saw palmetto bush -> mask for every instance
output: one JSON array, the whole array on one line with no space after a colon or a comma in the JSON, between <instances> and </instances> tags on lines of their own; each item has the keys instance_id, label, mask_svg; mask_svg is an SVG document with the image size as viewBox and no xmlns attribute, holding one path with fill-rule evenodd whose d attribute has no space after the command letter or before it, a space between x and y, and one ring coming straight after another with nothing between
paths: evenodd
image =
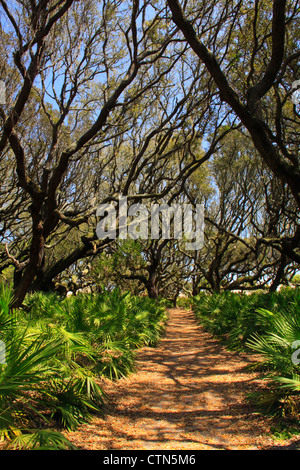
<instances>
[{"instance_id":1,"label":"saw palmetto bush","mask_svg":"<svg viewBox=\"0 0 300 470\"><path fill-rule=\"evenodd\" d=\"M273 310L272 312L264 309L258 310L258 315L269 319L269 325L264 334L254 334L247 342L248 348L259 355L260 359L256 364L257 369L261 371L268 384L267 388L262 391L255 392L250 395L251 400L265 408L280 415L294 417L299 421L300 415L300 315L299 304L297 303L294 309L291 304L287 305L285 309L279 308Z\"/></svg>"},{"instance_id":2,"label":"saw palmetto bush","mask_svg":"<svg viewBox=\"0 0 300 470\"><path fill-rule=\"evenodd\" d=\"M0 365L0 439L8 442L8 446L23 448L59 448L73 447L62 434L52 429L60 427L69 430L74 429L80 423L88 420L94 412L100 411L103 403L103 391L96 382L96 378L89 369L83 368L74 360L77 353L88 354L89 350L86 345L73 338L66 338L61 334L54 333L50 335L44 332L41 327L27 327L21 312L9 312L10 299L8 294L2 292L1 313L1 327L0 338L5 346L5 360Z\"/></svg>"},{"instance_id":3,"label":"saw palmetto bush","mask_svg":"<svg viewBox=\"0 0 300 470\"><path fill-rule=\"evenodd\" d=\"M136 297L116 291L99 295L83 295L62 299L53 294L35 293L27 296L23 310L11 312L9 306L11 301L10 292L4 289L0 295L0 339L5 345L5 363L0 364L0 438L6 441L11 448L30 448L53 449L72 448L72 444L58 431L76 429L78 425L89 420L96 413L101 413L107 397L103 389L102 378L117 379L126 376L135 369L135 360L134 351L144 345L154 345L163 334L167 318L164 307L149 299Z\"/></svg>"},{"instance_id":4,"label":"saw palmetto bush","mask_svg":"<svg viewBox=\"0 0 300 470\"><path fill-rule=\"evenodd\" d=\"M139 298L128 293L120 293L117 289L112 292L95 295L81 295L65 299L60 305L61 322L66 325L67 330L76 334L81 333L89 341L97 358L95 365L95 371L99 375L114 379L126 376L135 369L135 363L134 352L143 345L154 346L164 333L166 320L165 307L146 297Z\"/></svg>"},{"instance_id":5,"label":"saw palmetto bush","mask_svg":"<svg viewBox=\"0 0 300 470\"><path fill-rule=\"evenodd\" d=\"M229 348L239 350L245 349L246 343L250 337L254 334L264 333L269 328L271 320L270 317L257 314L258 310L263 309L271 311L276 310L279 312L292 311L297 308L300 309L300 300L299 289L286 289L285 291L272 293L267 293L261 292L248 295L236 293L228 292L209 294L200 294L193 299L193 310L196 316L203 326L215 335L224 340Z\"/></svg>"},{"instance_id":6,"label":"saw palmetto bush","mask_svg":"<svg viewBox=\"0 0 300 470\"><path fill-rule=\"evenodd\" d=\"M228 347L235 350L252 352L259 356L259 360L251 366L261 373L266 385L263 389L251 394L251 400L271 411L299 418L300 406L299 396L300 390L300 289L286 289L280 292L270 293L255 293L248 295L227 292L220 294L201 294L193 299L193 308L196 316L201 324L213 334L225 341Z\"/></svg>"}]
</instances>

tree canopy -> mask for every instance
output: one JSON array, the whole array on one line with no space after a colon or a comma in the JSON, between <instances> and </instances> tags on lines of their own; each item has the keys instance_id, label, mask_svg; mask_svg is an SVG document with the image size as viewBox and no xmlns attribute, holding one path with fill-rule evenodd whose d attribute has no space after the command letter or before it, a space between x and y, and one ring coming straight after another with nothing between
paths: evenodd
<instances>
[{"instance_id":1,"label":"tree canopy","mask_svg":"<svg viewBox=\"0 0 300 470\"><path fill-rule=\"evenodd\" d=\"M299 78L299 0L232 0L192 2L140 0L0 0L0 79L5 86L5 99L0 106L0 272L4 275L13 266L14 305L20 307L28 290L51 290L66 274L70 277L87 269L94 274L92 283L131 282L134 289L146 290L151 296L163 295L172 298L182 291L261 288L276 289L281 282L288 282L298 270L300 256L300 227L299 108L293 87ZM200 251L188 251L173 239L130 242L126 248L116 240L98 239L96 231L98 206L117 202L119 195L125 195L130 203L203 204L205 209L205 242Z\"/></svg>"}]
</instances>

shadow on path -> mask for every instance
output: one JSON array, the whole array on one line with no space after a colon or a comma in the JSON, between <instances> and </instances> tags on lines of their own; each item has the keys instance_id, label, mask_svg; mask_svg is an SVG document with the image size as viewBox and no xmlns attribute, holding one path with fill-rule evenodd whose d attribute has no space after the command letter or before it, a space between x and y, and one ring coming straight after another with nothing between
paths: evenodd
<instances>
[{"instance_id":1,"label":"shadow on path","mask_svg":"<svg viewBox=\"0 0 300 470\"><path fill-rule=\"evenodd\" d=\"M157 348L144 348L137 353L138 370L128 378L106 385L109 396L105 419L97 419L67 437L83 449L120 449L124 450L143 449L199 450L212 449L258 449L272 446L273 442L270 438L261 436L266 430L265 423L246 402L245 397L255 386L256 376L247 369L250 360L247 356L228 351L198 325L192 313L179 309L169 309L170 317L166 334Z\"/></svg>"}]
</instances>

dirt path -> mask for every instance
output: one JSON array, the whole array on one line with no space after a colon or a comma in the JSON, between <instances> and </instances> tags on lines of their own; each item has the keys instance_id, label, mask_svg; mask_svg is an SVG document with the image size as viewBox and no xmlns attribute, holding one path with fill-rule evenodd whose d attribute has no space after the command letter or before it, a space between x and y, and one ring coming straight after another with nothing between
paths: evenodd
<instances>
[{"instance_id":1,"label":"dirt path","mask_svg":"<svg viewBox=\"0 0 300 470\"><path fill-rule=\"evenodd\" d=\"M179 309L171 309L169 322L166 335L157 348L143 348L138 354L138 370L128 378L105 386L110 398L105 419L96 419L88 425L82 426L79 431L69 433L68 438L80 448L98 450L156 450L160 449L181 450L243 449L258 449L274 447L274 441L269 437L260 435L269 429L266 421L254 412L245 400L245 395L255 387L253 380L256 376L247 370L248 357L228 351L200 327L196 323L192 313ZM277 442L278 447L283 443Z\"/></svg>"}]
</instances>

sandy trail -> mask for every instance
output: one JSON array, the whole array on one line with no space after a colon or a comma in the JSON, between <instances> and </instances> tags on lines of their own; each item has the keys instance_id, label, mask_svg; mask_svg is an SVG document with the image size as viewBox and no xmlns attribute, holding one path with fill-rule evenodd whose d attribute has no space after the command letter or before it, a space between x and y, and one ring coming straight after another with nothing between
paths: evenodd
<instances>
[{"instance_id":1,"label":"sandy trail","mask_svg":"<svg viewBox=\"0 0 300 470\"><path fill-rule=\"evenodd\" d=\"M109 396L105 419L97 418L87 425L81 426L78 431L68 433L67 437L81 449L94 450L159 450L202 450L225 449L229 450L275 448L274 441L265 434L268 430L268 421L257 414L245 399L247 393L255 389L255 382L259 379L246 367L250 360L246 355L229 351L208 333L198 326L192 313L177 308L169 310L170 316L166 334L156 348L142 348L137 354L138 364L137 372L115 383L105 382L105 388ZM277 448L288 443L276 442Z\"/></svg>"}]
</instances>

